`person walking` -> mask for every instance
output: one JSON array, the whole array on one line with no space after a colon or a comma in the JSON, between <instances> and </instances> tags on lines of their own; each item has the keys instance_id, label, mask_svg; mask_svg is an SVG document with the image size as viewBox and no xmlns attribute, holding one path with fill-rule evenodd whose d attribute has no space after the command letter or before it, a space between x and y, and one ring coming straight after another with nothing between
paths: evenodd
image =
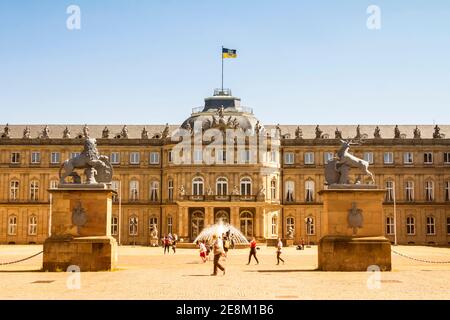
<instances>
[{"instance_id":1,"label":"person walking","mask_svg":"<svg viewBox=\"0 0 450 320\"><path fill-rule=\"evenodd\" d=\"M257 263L255 264L259 264L259 262L256 256L256 240L253 236L251 243L250 241L250 250L249 257L247 265L249 265L251 261L251 260L252 255L255 259Z\"/></svg>"},{"instance_id":2,"label":"person walking","mask_svg":"<svg viewBox=\"0 0 450 320\"><path fill-rule=\"evenodd\" d=\"M280 238L278 238L277 249L277 265L279 265L280 261L280 259L283 263L284 265L285 261L280 257L281 255L283 244Z\"/></svg>"},{"instance_id":3,"label":"person walking","mask_svg":"<svg viewBox=\"0 0 450 320\"><path fill-rule=\"evenodd\" d=\"M227 254L230 246L230 242L227 236L225 235L224 234L223 241L223 246L224 252L224 256L227 257Z\"/></svg>"},{"instance_id":4,"label":"person walking","mask_svg":"<svg viewBox=\"0 0 450 320\"><path fill-rule=\"evenodd\" d=\"M206 263L207 259L206 253L207 251L205 243L205 240L203 240L199 242L200 254L201 260L202 258L203 263Z\"/></svg>"},{"instance_id":5,"label":"person walking","mask_svg":"<svg viewBox=\"0 0 450 320\"><path fill-rule=\"evenodd\" d=\"M177 234L175 234L173 235L172 246L173 254L177 253L176 252L176 247L178 240L178 238Z\"/></svg>"},{"instance_id":6,"label":"person walking","mask_svg":"<svg viewBox=\"0 0 450 320\"><path fill-rule=\"evenodd\" d=\"M216 276L217 274L217 268L219 268L222 272L223 270L223 275L225 275L225 268L221 265L219 261L224 252L223 250L223 246L222 241L215 233L213 236L213 242L214 262L214 267L213 271L212 276Z\"/></svg>"},{"instance_id":7,"label":"person walking","mask_svg":"<svg viewBox=\"0 0 450 320\"><path fill-rule=\"evenodd\" d=\"M168 254L170 251L170 238L166 235L165 235L163 240L164 246L164 254L166 254L166 250Z\"/></svg>"}]
</instances>

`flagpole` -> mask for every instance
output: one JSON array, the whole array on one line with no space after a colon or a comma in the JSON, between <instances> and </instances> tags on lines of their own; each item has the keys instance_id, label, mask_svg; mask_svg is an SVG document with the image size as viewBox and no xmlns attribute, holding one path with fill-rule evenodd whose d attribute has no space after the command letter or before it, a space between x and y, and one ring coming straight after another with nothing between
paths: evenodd
<instances>
[{"instance_id":1,"label":"flagpole","mask_svg":"<svg viewBox=\"0 0 450 320\"><path fill-rule=\"evenodd\" d=\"M222 76L221 89L223 93L223 74L224 66L223 51L223 45L222 48L221 54L222 60Z\"/></svg>"}]
</instances>

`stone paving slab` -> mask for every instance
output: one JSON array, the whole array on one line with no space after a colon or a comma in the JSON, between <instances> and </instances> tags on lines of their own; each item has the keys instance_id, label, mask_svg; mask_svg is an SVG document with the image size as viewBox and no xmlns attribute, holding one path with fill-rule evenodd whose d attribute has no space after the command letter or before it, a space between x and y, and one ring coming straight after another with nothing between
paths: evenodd
<instances>
[{"instance_id":1,"label":"stone paving slab","mask_svg":"<svg viewBox=\"0 0 450 320\"><path fill-rule=\"evenodd\" d=\"M231 299L425 299L450 299L450 264L431 264L410 260L396 255L392 255L393 271L378 274L363 272L323 272L315 271L317 264L317 247L313 246L302 251L284 247L283 257L287 260L285 265L276 265L275 249L271 247L263 247L258 251L259 265L252 264L247 266L248 251L243 249L230 251L227 259L223 262L227 269L226 276L211 277L212 261L201 263L197 249L178 249L176 254L163 255L163 248L120 246L118 270L112 272L80 273L80 289L68 289L67 282L74 276L65 272L39 272L42 262L42 255L17 264L0 266L0 299ZM450 248L411 246L396 246L394 250L417 258L438 261L450 261ZM42 250L40 245L0 246L0 263L26 257Z\"/></svg>"}]
</instances>

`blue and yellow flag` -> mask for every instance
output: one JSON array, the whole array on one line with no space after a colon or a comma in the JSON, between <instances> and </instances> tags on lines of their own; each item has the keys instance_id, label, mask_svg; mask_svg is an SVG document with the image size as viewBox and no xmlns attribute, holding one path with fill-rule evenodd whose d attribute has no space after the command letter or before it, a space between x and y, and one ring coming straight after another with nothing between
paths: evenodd
<instances>
[{"instance_id":1,"label":"blue and yellow flag","mask_svg":"<svg viewBox=\"0 0 450 320\"><path fill-rule=\"evenodd\" d=\"M222 57L225 58L237 58L237 50L233 49L222 48Z\"/></svg>"}]
</instances>

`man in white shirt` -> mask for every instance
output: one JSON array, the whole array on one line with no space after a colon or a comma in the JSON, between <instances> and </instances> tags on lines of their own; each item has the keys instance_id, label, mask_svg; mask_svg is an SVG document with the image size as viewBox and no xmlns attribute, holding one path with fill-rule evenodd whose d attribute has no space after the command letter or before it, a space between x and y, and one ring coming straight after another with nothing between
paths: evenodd
<instances>
[{"instance_id":1,"label":"man in white shirt","mask_svg":"<svg viewBox=\"0 0 450 320\"><path fill-rule=\"evenodd\" d=\"M281 256L281 252L283 245L283 244L280 238L278 238L277 249L277 265L279 265L280 261L280 259L283 263L284 265L285 261L279 256Z\"/></svg>"}]
</instances>

